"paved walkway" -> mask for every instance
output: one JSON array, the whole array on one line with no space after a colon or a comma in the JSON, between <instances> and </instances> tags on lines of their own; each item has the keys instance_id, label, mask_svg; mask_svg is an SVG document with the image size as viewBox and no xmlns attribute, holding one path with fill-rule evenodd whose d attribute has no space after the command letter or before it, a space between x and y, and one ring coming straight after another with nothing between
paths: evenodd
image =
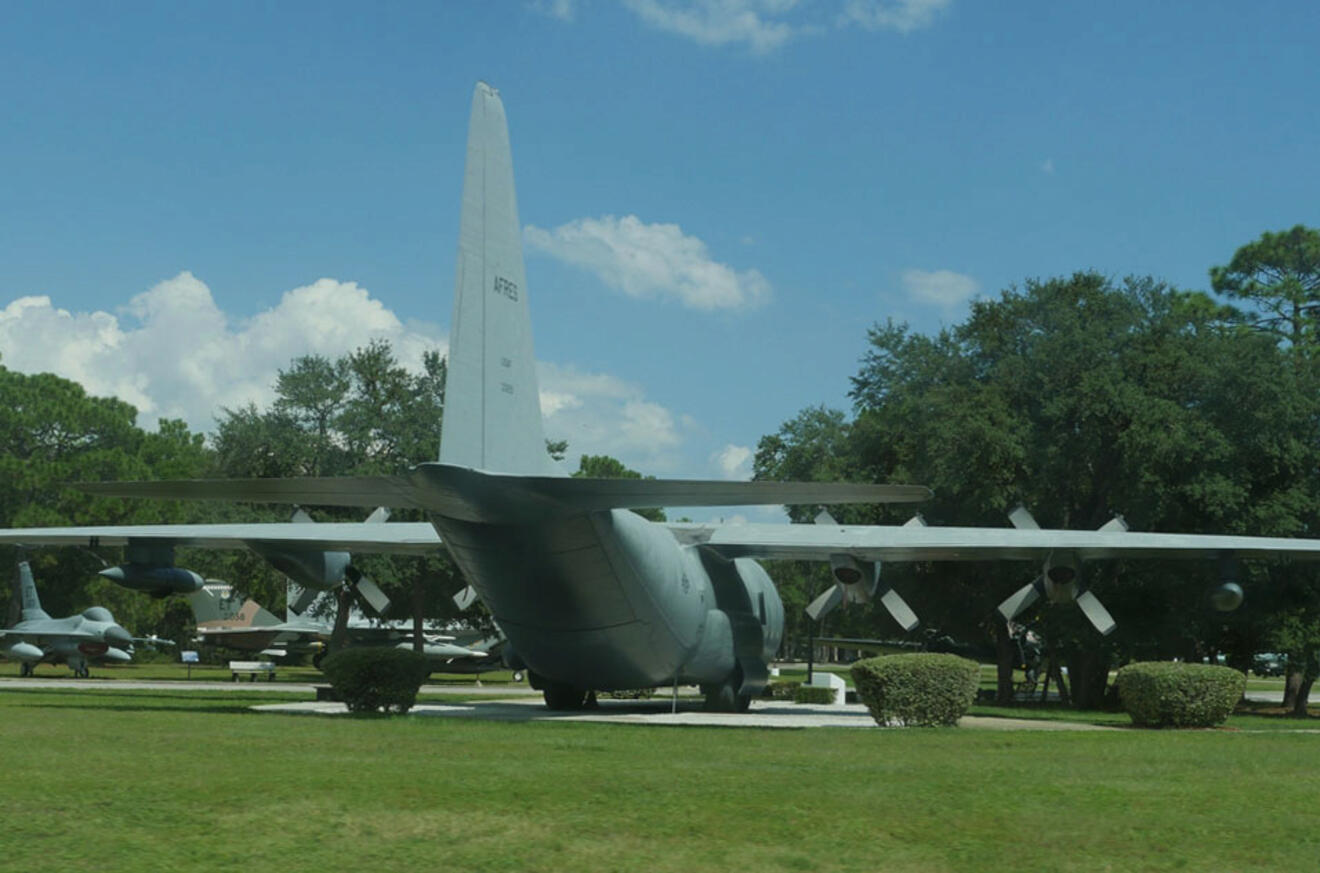
<instances>
[{"instance_id":1,"label":"paved walkway","mask_svg":"<svg viewBox=\"0 0 1320 873\"><path fill-rule=\"evenodd\" d=\"M538 699L496 700L459 704L419 704L410 712L421 717L460 718L512 722L556 721L671 726L700 726L778 728L844 727L853 728L877 728L876 724L864 705L820 706L755 700L747 713L709 713L702 710L699 701L680 698L677 712L672 712L670 699L653 698L645 701L601 700L597 709L574 712L557 712L546 709ZM960 721L960 727L976 729L1066 731L1115 729L1088 724L1055 721L967 716ZM343 703L310 702L263 704L252 707L255 711L331 715L347 713Z\"/></svg>"},{"instance_id":2,"label":"paved walkway","mask_svg":"<svg viewBox=\"0 0 1320 873\"><path fill-rule=\"evenodd\" d=\"M97 690L110 691L149 690L228 691L245 691L315 694L316 684L272 681L210 681L43 678L0 677L0 692L8 689L41 688ZM421 694L458 694L508 697L533 696L540 701L542 693L522 684L491 684L476 686L470 683L448 685L425 684L421 689Z\"/></svg>"}]
</instances>

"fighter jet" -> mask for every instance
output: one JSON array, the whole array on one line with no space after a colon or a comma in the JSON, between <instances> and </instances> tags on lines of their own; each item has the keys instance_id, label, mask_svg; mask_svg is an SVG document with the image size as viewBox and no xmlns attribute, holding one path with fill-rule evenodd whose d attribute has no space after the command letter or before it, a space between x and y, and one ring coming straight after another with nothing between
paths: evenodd
<instances>
[{"instance_id":1,"label":"fighter jet","mask_svg":"<svg viewBox=\"0 0 1320 873\"><path fill-rule=\"evenodd\" d=\"M333 619L316 614L316 606L300 615L289 606L283 621L252 599L239 597L230 584L209 579L203 588L187 597L196 622L198 636L203 642L245 651L257 651L278 656L289 653L311 653L317 667L333 632ZM474 666L485 672L501 667L498 650L503 641L468 633L464 644L458 644L456 636L443 627L424 627L422 653L437 672L474 672ZM412 622L389 622L372 620L355 610L348 620L348 645L391 645L401 648L413 648L414 629ZM303 589L290 582L287 602L294 605L302 600Z\"/></svg>"},{"instance_id":2,"label":"fighter jet","mask_svg":"<svg viewBox=\"0 0 1320 873\"><path fill-rule=\"evenodd\" d=\"M20 675L25 677L33 674L36 664L46 661L54 663L67 663L76 677L87 678L90 674L88 665L92 661L126 663L131 660L130 651L135 638L116 622L110 612L102 606L92 606L78 615L57 619L52 618L42 609L29 564L24 560L17 565L17 584L21 600L21 620L13 627L0 631L0 653L20 663Z\"/></svg>"},{"instance_id":3,"label":"fighter jet","mask_svg":"<svg viewBox=\"0 0 1320 873\"><path fill-rule=\"evenodd\" d=\"M910 503L931 495L923 486L814 482L571 479L552 466L545 449L508 131L502 99L494 88L478 82L471 103L444 415L438 460L392 476L116 483L83 486L90 492L109 496L228 500L324 506L401 507L424 510L430 524L135 526L0 530L0 542L122 545L135 542L206 546L414 553L446 548L507 637L512 665L526 667L551 708L580 708L594 691L698 683L711 709L743 709L764 686L784 629L783 604L759 559L828 561L844 597L880 599L905 627L916 620L881 581L881 562L1004 560L1035 562L1055 580L1061 555L1074 562L1120 558L1196 558L1216 561L1224 569L1226 590L1239 559L1284 557L1320 560L1320 540L1025 528L945 528L917 523L901 527L839 525L826 518L814 525L655 524L630 511L634 508L787 504Z\"/></svg>"}]
</instances>

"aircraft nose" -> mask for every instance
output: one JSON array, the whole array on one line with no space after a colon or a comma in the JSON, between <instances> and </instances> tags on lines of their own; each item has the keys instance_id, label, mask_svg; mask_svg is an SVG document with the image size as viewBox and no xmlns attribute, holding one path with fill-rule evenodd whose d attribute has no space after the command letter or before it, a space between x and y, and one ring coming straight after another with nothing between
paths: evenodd
<instances>
[{"instance_id":1,"label":"aircraft nose","mask_svg":"<svg viewBox=\"0 0 1320 873\"><path fill-rule=\"evenodd\" d=\"M112 645L122 648L126 648L132 645L133 639L131 635L122 627L116 624L113 624L106 627L104 634L104 640Z\"/></svg>"}]
</instances>

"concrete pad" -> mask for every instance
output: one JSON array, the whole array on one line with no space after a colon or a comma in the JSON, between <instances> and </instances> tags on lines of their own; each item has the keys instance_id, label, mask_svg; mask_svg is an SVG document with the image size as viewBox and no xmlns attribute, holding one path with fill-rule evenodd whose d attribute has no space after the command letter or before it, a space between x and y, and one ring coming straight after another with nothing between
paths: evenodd
<instances>
[{"instance_id":1,"label":"concrete pad","mask_svg":"<svg viewBox=\"0 0 1320 873\"><path fill-rule=\"evenodd\" d=\"M800 729L822 727L874 729L878 727L864 705L820 706L757 700L746 713L710 713L702 710L698 701L680 699L677 712L671 712L670 700L625 701L601 700L597 708L583 711L559 712L546 709L539 700L519 700L495 700L458 704L417 704L409 714L424 717L460 718L510 722L576 722L668 726L711 726L715 727ZM1037 720L966 716L959 722L960 728L1014 730L1112 730L1116 728L1077 723ZM325 702L282 703L252 706L254 711L331 715L347 713L345 704Z\"/></svg>"}]
</instances>

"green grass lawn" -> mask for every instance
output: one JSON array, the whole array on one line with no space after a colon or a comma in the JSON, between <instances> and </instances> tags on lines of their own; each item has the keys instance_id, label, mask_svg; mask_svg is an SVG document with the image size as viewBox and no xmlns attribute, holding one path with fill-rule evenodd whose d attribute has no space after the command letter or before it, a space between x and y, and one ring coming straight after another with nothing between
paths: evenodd
<instances>
[{"instance_id":1,"label":"green grass lawn","mask_svg":"<svg viewBox=\"0 0 1320 873\"><path fill-rule=\"evenodd\" d=\"M0 691L0 809L5 869L132 871L161 868L248 873L297 869L413 871L419 868L526 871L613 870L999 871L1004 870L1315 870L1320 844L1314 825L1320 789L1316 735L1295 732L1137 731L1068 734L958 730L753 730L549 723L512 724L425 718L361 719L254 714L245 707L282 698L280 692L85 691L6 688Z\"/></svg>"}]
</instances>

